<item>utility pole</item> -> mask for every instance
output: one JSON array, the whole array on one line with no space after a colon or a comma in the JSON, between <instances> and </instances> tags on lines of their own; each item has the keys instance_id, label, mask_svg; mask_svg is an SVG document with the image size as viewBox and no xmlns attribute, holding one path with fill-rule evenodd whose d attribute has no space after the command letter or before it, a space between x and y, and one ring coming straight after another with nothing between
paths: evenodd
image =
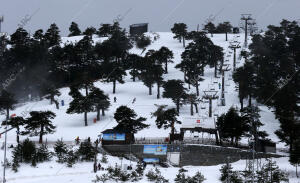
<instances>
[{"instance_id":1,"label":"utility pole","mask_svg":"<svg viewBox=\"0 0 300 183\"><path fill-rule=\"evenodd\" d=\"M4 42L2 40L2 35L3 37L1 30L1 25L4 20L4 16L0 16L0 53L1 61L2 61L4 46Z\"/></svg>"},{"instance_id":2,"label":"utility pole","mask_svg":"<svg viewBox=\"0 0 300 183\"><path fill-rule=\"evenodd\" d=\"M5 134L4 149L4 159L3 163L4 161L3 172L3 183L7 182L6 181L5 174L7 162L6 159L6 154L7 138L7 132L8 126L6 121ZM3 54L2 56L3 47L4 45L2 44L1 35L2 37L1 30L1 25L4 20L4 16L0 16L0 47L1 45L0 51L1 61L2 59Z\"/></svg>"},{"instance_id":3,"label":"utility pole","mask_svg":"<svg viewBox=\"0 0 300 183\"><path fill-rule=\"evenodd\" d=\"M248 31L248 24L249 20L252 20L251 15L252 14L241 14L242 17L241 18L242 21L245 21L245 29L244 27L245 31L245 47L247 47L247 43Z\"/></svg>"},{"instance_id":4,"label":"utility pole","mask_svg":"<svg viewBox=\"0 0 300 183\"><path fill-rule=\"evenodd\" d=\"M236 41L234 41L230 42L230 44L229 48L230 48L234 51L233 66L233 71L237 70L236 69L236 49L241 48L240 43Z\"/></svg>"},{"instance_id":5,"label":"utility pole","mask_svg":"<svg viewBox=\"0 0 300 183\"><path fill-rule=\"evenodd\" d=\"M204 95L203 97L204 99L208 99L209 101L209 117L212 117L212 100L220 98L217 96L217 94L218 92L214 90L206 90L208 91L204 91Z\"/></svg>"},{"instance_id":6,"label":"utility pole","mask_svg":"<svg viewBox=\"0 0 300 183\"><path fill-rule=\"evenodd\" d=\"M221 66L222 78L222 85L221 100L221 105L223 106L227 105L225 103L225 71L229 71L230 69L229 70L229 65L227 64L223 64L222 68Z\"/></svg>"},{"instance_id":7,"label":"utility pole","mask_svg":"<svg viewBox=\"0 0 300 183\"><path fill-rule=\"evenodd\" d=\"M95 147L96 145L95 151L94 164L94 173L98 172L97 171L97 161L98 147L99 142L98 138L95 142Z\"/></svg>"}]
</instances>

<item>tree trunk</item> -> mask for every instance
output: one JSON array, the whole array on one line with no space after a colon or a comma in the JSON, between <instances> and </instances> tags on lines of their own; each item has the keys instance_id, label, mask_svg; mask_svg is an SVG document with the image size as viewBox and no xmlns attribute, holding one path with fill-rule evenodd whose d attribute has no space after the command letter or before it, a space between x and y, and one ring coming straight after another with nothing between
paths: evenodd
<instances>
[{"instance_id":1,"label":"tree trunk","mask_svg":"<svg viewBox=\"0 0 300 183\"><path fill-rule=\"evenodd\" d=\"M190 107L190 111L192 117L194 113L193 108L193 103L191 102Z\"/></svg>"},{"instance_id":2,"label":"tree trunk","mask_svg":"<svg viewBox=\"0 0 300 183\"><path fill-rule=\"evenodd\" d=\"M114 80L113 83L113 94L115 94L116 90L116 80Z\"/></svg>"},{"instance_id":3,"label":"tree trunk","mask_svg":"<svg viewBox=\"0 0 300 183\"><path fill-rule=\"evenodd\" d=\"M197 114L199 112L198 109L198 107L196 103L194 103L195 109Z\"/></svg>"},{"instance_id":4,"label":"tree trunk","mask_svg":"<svg viewBox=\"0 0 300 183\"><path fill-rule=\"evenodd\" d=\"M16 140L19 145L19 132L20 130L18 126L17 128L17 135Z\"/></svg>"},{"instance_id":5,"label":"tree trunk","mask_svg":"<svg viewBox=\"0 0 300 183\"><path fill-rule=\"evenodd\" d=\"M214 74L215 78L217 78L217 63L215 61L214 66L215 67Z\"/></svg>"},{"instance_id":6,"label":"tree trunk","mask_svg":"<svg viewBox=\"0 0 300 183\"><path fill-rule=\"evenodd\" d=\"M97 121L101 120L100 119L100 108L97 108Z\"/></svg>"},{"instance_id":7,"label":"tree trunk","mask_svg":"<svg viewBox=\"0 0 300 183\"><path fill-rule=\"evenodd\" d=\"M165 72L167 75L168 71L168 61L165 61Z\"/></svg>"},{"instance_id":8,"label":"tree trunk","mask_svg":"<svg viewBox=\"0 0 300 183\"><path fill-rule=\"evenodd\" d=\"M252 99L251 94L249 94L249 98L248 103L249 101L248 106L251 107L252 103Z\"/></svg>"},{"instance_id":9,"label":"tree trunk","mask_svg":"<svg viewBox=\"0 0 300 183\"><path fill-rule=\"evenodd\" d=\"M149 88L149 95L152 95L152 85L150 85Z\"/></svg>"},{"instance_id":10,"label":"tree trunk","mask_svg":"<svg viewBox=\"0 0 300 183\"><path fill-rule=\"evenodd\" d=\"M9 120L9 108L7 106L6 110L7 114L6 116L6 120Z\"/></svg>"},{"instance_id":11,"label":"tree trunk","mask_svg":"<svg viewBox=\"0 0 300 183\"><path fill-rule=\"evenodd\" d=\"M198 81L196 81L196 93L198 97L199 95L199 88Z\"/></svg>"},{"instance_id":12,"label":"tree trunk","mask_svg":"<svg viewBox=\"0 0 300 183\"><path fill-rule=\"evenodd\" d=\"M135 77L136 70L137 69L133 68L133 72L132 77L134 83L135 81L135 79L136 75Z\"/></svg>"},{"instance_id":13,"label":"tree trunk","mask_svg":"<svg viewBox=\"0 0 300 183\"><path fill-rule=\"evenodd\" d=\"M87 112L84 112L84 118L85 126L88 126L87 119Z\"/></svg>"},{"instance_id":14,"label":"tree trunk","mask_svg":"<svg viewBox=\"0 0 300 183\"><path fill-rule=\"evenodd\" d=\"M53 103L54 97L52 94L50 97L50 105L54 104Z\"/></svg>"},{"instance_id":15,"label":"tree trunk","mask_svg":"<svg viewBox=\"0 0 300 183\"><path fill-rule=\"evenodd\" d=\"M297 169L297 164L295 165L296 169L296 177L298 178L299 177Z\"/></svg>"},{"instance_id":16,"label":"tree trunk","mask_svg":"<svg viewBox=\"0 0 300 183\"><path fill-rule=\"evenodd\" d=\"M183 37L183 46L185 49L185 37Z\"/></svg>"},{"instance_id":17,"label":"tree trunk","mask_svg":"<svg viewBox=\"0 0 300 183\"><path fill-rule=\"evenodd\" d=\"M242 112L243 108L243 99L244 98L240 97L241 110Z\"/></svg>"},{"instance_id":18,"label":"tree trunk","mask_svg":"<svg viewBox=\"0 0 300 183\"><path fill-rule=\"evenodd\" d=\"M43 143L43 139L44 127L45 126L41 125L41 129L40 133L39 142L41 145Z\"/></svg>"},{"instance_id":19,"label":"tree trunk","mask_svg":"<svg viewBox=\"0 0 300 183\"><path fill-rule=\"evenodd\" d=\"M161 84L157 83L157 99L161 98L160 97L160 85Z\"/></svg>"},{"instance_id":20,"label":"tree trunk","mask_svg":"<svg viewBox=\"0 0 300 183\"><path fill-rule=\"evenodd\" d=\"M235 144L234 143L234 137L231 137L231 145Z\"/></svg>"},{"instance_id":21,"label":"tree trunk","mask_svg":"<svg viewBox=\"0 0 300 183\"><path fill-rule=\"evenodd\" d=\"M88 89L87 85L85 85L86 95L87 97L88 95Z\"/></svg>"},{"instance_id":22,"label":"tree trunk","mask_svg":"<svg viewBox=\"0 0 300 183\"><path fill-rule=\"evenodd\" d=\"M225 32L226 36L226 41L228 41L228 34L229 33Z\"/></svg>"},{"instance_id":23,"label":"tree trunk","mask_svg":"<svg viewBox=\"0 0 300 183\"><path fill-rule=\"evenodd\" d=\"M103 107L102 110L102 116L105 116L105 111Z\"/></svg>"},{"instance_id":24,"label":"tree trunk","mask_svg":"<svg viewBox=\"0 0 300 183\"><path fill-rule=\"evenodd\" d=\"M177 99L176 105L178 114L179 114L180 103L180 99Z\"/></svg>"}]
</instances>

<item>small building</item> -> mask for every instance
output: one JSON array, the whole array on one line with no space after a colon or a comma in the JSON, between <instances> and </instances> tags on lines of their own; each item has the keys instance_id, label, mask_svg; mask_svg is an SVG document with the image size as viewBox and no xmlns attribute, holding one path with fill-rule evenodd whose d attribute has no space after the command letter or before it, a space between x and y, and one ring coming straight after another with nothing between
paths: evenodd
<instances>
[{"instance_id":1,"label":"small building","mask_svg":"<svg viewBox=\"0 0 300 183\"><path fill-rule=\"evenodd\" d=\"M102 145L113 145L117 144L118 145L130 144L134 143L134 137L133 133L128 132L123 130L123 131L120 130L108 129L102 132L102 136L101 141L102 141Z\"/></svg>"},{"instance_id":2,"label":"small building","mask_svg":"<svg viewBox=\"0 0 300 183\"><path fill-rule=\"evenodd\" d=\"M138 24L134 24L130 25L130 35L132 36L136 36L141 35L146 32L148 32L148 23L142 23Z\"/></svg>"}]
</instances>

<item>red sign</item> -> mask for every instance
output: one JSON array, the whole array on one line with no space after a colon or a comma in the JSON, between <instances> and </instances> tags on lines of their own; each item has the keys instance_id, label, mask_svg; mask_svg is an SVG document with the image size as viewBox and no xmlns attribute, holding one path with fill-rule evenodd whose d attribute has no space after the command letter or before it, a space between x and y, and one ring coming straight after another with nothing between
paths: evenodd
<instances>
[{"instance_id":1,"label":"red sign","mask_svg":"<svg viewBox=\"0 0 300 183\"><path fill-rule=\"evenodd\" d=\"M11 117L11 118L16 116L16 114L12 114Z\"/></svg>"},{"instance_id":2,"label":"red sign","mask_svg":"<svg viewBox=\"0 0 300 183\"><path fill-rule=\"evenodd\" d=\"M200 120L197 120L197 123L200 123Z\"/></svg>"}]
</instances>

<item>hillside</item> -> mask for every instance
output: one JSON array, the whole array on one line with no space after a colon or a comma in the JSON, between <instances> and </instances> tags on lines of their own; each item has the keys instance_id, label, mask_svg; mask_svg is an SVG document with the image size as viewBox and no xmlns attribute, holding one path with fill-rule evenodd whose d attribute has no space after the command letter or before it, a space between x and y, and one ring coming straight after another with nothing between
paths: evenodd
<instances>
[{"instance_id":1,"label":"hillside","mask_svg":"<svg viewBox=\"0 0 300 183\"><path fill-rule=\"evenodd\" d=\"M154 118L151 118L151 113L157 108L155 104L161 105L163 104L175 108L175 104L169 99L156 99L156 86L153 87L153 95L148 95L148 88L140 81L133 82L130 78L128 73L125 79L125 84L117 84L116 94L112 94L112 83L104 83L100 80L94 83L96 87L98 87L103 90L109 95L112 104L104 117L101 116L101 120L95 124L92 120L96 117L96 113L88 113L88 127L84 127L83 118L83 114L74 114L70 115L65 113L72 98L68 94L70 88L61 88L60 91L62 94L58 99L59 101L64 100L65 105L61 106L58 111L53 103L51 106L49 100L36 101L26 103L10 113L18 115L26 115L27 118L30 111L49 110L54 111L57 115L53 122L57 126L56 133L44 136L49 141L55 141L62 138L66 141L72 141L78 136L82 139L87 137L96 138L103 130L114 127L116 123L113 117L115 110L121 105L126 105L136 111L138 115L147 118L147 123L151 125L148 129L144 129L136 134L136 137L167 137L170 130L157 129ZM228 110L231 106L238 107L240 106L235 84L232 79L232 70L225 73L225 90L226 106L218 106L220 100L213 100L213 112L214 116L208 119L208 103L201 103L199 107L199 113L191 117L189 105L182 106L180 110L180 120L183 124L175 126L178 131L181 126L188 127L199 126L204 127L215 128L214 119L216 115L220 115ZM147 47L147 50L152 49L157 50L163 46L167 47L174 52L174 63L169 65L169 73L163 76L165 81L172 79L183 79L183 73L173 67L181 61L181 54L184 50L181 43L174 39L172 33L164 32L159 33L160 38ZM279 142L274 132L279 127L279 123L274 117L273 113L266 106L258 104L261 110L261 120L265 125L261 128L267 131L274 142ZM211 39L215 44L224 48L225 56L225 60L230 60L225 64L229 64L232 69L233 54L229 47L229 41L235 40L243 43L243 36L230 34L228 43L223 34L215 34ZM203 90L209 90L213 88L217 91L220 97L221 91L218 84L221 83L221 77L214 79L214 68L205 67L204 81L200 82L200 97L203 97ZM81 35L76 37L66 37L62 38L63 44L77 41L81 39ZM8 133L8 139L10 143L14 143L15 139L15 132L13 130ZM133 53L140 54L143 51L134 47L129 51ZM237 67L244 65L242 60L238 60ZM94 42L101 41L105 39L94 37ZM113 97L117 97L117 103L113 102ZM195 92L194 87L191 87L190 92ZM153 38L152 32L147 34ZM133 105L132 101L136 97L136 101ZM239 56L240 49L236 52ZM200 124L195 123L200 119ZM32 140L38 140L34 136ZM279 147L283 147L283 144L279 144ZM3 121L4 116L1 116Z\"/></svg>"}]
</instances>

